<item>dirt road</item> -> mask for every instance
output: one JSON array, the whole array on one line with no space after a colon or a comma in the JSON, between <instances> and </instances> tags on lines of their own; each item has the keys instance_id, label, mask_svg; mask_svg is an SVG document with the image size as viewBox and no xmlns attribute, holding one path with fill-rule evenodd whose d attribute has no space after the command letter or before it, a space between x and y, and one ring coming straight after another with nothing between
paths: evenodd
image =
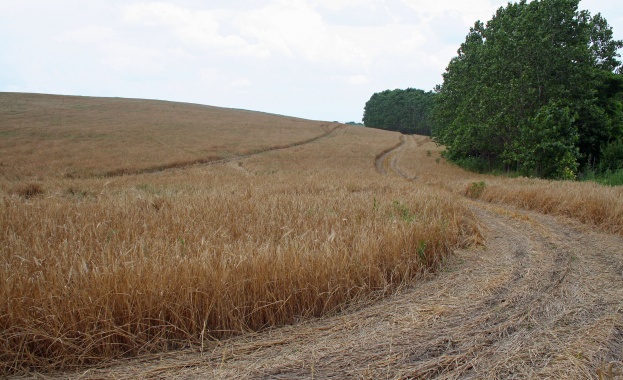
<instances>
[{"instance_id":1,"label":"dirt road","mask_svg":"<svg viewBox=\"0 0 623 380\"><path fill-rule=\"evenodd\" d=\"M149 378L288 379L297 378L342 379L350 378L389 379L403 378L468 379L548 378L559 379L623 379L623 237L596 232L576 221L465 199L482 224L486 243L483 247L456 252L442 272L390 298L345 314L218 342L207 343L202 349L183 351L146 358L103 370L91 370L80 374L80 378ZM398 152L394 150L380 156L377 161L384 173L417 181L417 175L403 172L392 158Z\"/></svg>"}]
</instances>

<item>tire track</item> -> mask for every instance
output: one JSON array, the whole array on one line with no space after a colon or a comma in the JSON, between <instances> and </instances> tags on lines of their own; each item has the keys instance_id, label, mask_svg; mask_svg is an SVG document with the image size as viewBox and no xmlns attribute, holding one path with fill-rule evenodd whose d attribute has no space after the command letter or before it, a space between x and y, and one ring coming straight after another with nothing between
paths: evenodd
<instances>
[{"instance_id":1,"label":"tire track","mask_svg":"<svg viewBox=\"0 0 623 380\"><path fill-rule=\"evenodd\" d=\"M318 141L326 138L335 137L348 131L349 127L348 125L339 124L330 129L330 126L335 123L326 123L320 126L324 133L309 139L284 145L275 146L259 149L254 151L225 158L218 158L212 157L161 165L134 170L128 169L115 169L104 174L103 177L109 178L130 175L135 175L156 173L171 170L180 170L192 167L212 165L225 164L235 160L239 160L270 152L278 151L298 147Z\"/></svg>"},{"instance_id":2,"label":"tire track","mask_svg":"<svg viewBox=\"0 0 623 380\"><path fill-rule=\"evenodd\" d=\"M489 270L503 271L512 268L503 284L497 288L464 325L468 326L473 343L485 339L485 344L467 347L457 350L444 349L442 355L433 355L436 361L430 362L419 369L401 373L401 377L430 378L481 377L475 369L479 367L496 369L495 376L487 371L488 378L533 377L578 378L612 378L623 375L623 261L621 253L623 241L620 237L596 233L588 234L564 225L554 218L509 207L468 200L469 206L490 232L487 242L487 249L502 254L503 267L488 266ZM518 346L532 346L531 354L538 353L541 363L536 366L534 360L501 365L499 352L503 352L505 361L512 356L508 349ZM397 158L404 145L383 156L383 166L406 180L415 180L397 166ZM561 342L567 347L576 347L575 359L569 355L561 359L560 348ZM592 353L583 360L583 366L573 362L587 351ZM478 316L486 316L486 329L479 328L479 323L471 323L482 319ZM455 352L473 352L473 357L467 360L464 355L457 356ZM592 346L586 344L594 336L600 336L601 340ZM501 218L501 214L515 216L523 222ZM551 361L564 361L567 366L551 366ZM429 141L413 139L418 147ZM453 335L449 330L439 332L442 336ZM423 352L430 354L434 347L427 346ZM489 360L488 366L475 363ZM442 358L448 359L445 366L440 364ZM540 332L534 335L525 328ZM464 340L463 332L456 337ZM572 372L582 367L583 372Z\"/></svg>"},{"instance_id":3,"label":"tire track","mask_svg":"<svg viewBox=\"0 0 623 380\"><path fill-rule=\"evenodd\" d=\"M386 168L391 166L390 159L392 157L402 149L406 143L407 139L405 135L400 135L400 142L394 146L390 147L389 149L385 150L377 155L375 161L375 168L379 173L384 175L388 174Z\"/></svg>"},{"instance_id":4,"label":"tire track","mask_svg":"<svg viewBox=\"0 0 623 380\"><path fill-rule=\"evenodd\" d=\"M418 147L430 141L430 138L424 136L412 135L403 135L400 136L400 142L396 145L382 152L376 157L375 164L376 169L380 174L387 175L389 171L397 174L405 179L412 181L417 179L417 176L410 176L405 172L401 170L397 163L398 159L407 145L414 145Z\"/></svg>"}]
</instances>

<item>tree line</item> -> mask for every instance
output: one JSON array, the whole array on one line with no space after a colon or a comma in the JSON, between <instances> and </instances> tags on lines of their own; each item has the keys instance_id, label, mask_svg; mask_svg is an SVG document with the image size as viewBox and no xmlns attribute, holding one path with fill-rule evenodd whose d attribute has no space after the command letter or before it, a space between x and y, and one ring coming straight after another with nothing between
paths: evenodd
<instances>
[{"instance_id":1,"label":"tree line","mask_svg":"<svg viewBox=\"0 0 623 380\"><path fill-rule=\"evenodd\" d=\"M419 89L408 88L404 90L401 89L389 90L373 94L364 107L363 123L366 126L409 134L415 134L430 135L432 126L431 116L431 112L433 105L434 93L430 91L426 92Z\"/></svg>"},{"instance_id":2,"label":"tree line","mask_svg":"<svg viewBox=\"0 0 623 380\"><path fill-rule=\"evenodd\" d=\"M578 172L587 168L614 170L623 168L623 74L617 51L623 47L623 41L613 39L612 29L600 13L593 16L586 10L578 10L579 0L523 0L500 8L486 24L476 21L443 75L443 82L430 95L431 103L425 103L427 124L435 141L446 146L446 157L456 162L486 170L503 169L546 178L575 178ZM383 125L376 117L385 117L389 111L379 112L376 107L388 107L391 111L389 120L408 120L409 109L394 93L402 89L374 94L366 105L364 121L366 126Z\"/></svg>"}]
</instances>

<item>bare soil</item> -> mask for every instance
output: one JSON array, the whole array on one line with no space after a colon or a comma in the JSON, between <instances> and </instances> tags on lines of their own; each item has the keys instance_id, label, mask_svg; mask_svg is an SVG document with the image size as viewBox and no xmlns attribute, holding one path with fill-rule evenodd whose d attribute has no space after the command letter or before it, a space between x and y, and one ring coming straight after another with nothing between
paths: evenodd
<instances>
[{"instance_id":1,"label":"bare soil","mask_svg":"<svg viewBox=\"0 0 623 380\"><path fill-rule=\"evenodd\" d=\"M200 347L120 362L116 365L62 376L85 379L106 378L125 379L148 378L286 379L303 378L333 379L356 378L489 379L530 378L579 379L623 379L623 238L618 235L606 234L573 220L464 198L480 221L486 242L482 246L456 252L441 272L387 299L355 307L350 311L338 315L220 341L207 341ZM396 147L377 156L376 167L381 174L396 176L397 180L418 181L418 175L400 167L399 156L404 144L424 145L430 140L409 137Z\"/></svg>"}]
</instances>

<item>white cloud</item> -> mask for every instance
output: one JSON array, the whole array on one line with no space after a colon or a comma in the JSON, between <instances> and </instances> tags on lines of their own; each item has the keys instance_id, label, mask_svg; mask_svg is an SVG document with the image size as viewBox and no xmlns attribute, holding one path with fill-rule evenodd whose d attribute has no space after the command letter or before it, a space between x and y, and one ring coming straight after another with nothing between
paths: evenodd
<instances>
[{"instance_id":1,"label":"white cloud","mask_svg":"<svg viewBox=\"0 0 623 380\"><path fill-rule=\"evenodd\" d=\"M201 49L214 49L224 54L266 57L269 53L264 49L252 45L239 36L235 35L228 35L224 36L219 33L220 24L218 19L220 14L228 14L213 10L191 10L169 3L162 3L140 3L131 5L124 8L124 17L127 22L149 26L169 28L175 36L188 46Z\"/></svg>"},{"instance_id":2,"label":"white cloud","mask_svg":"<svg viewBox=\"0 0 623 380\"><path fill-rule=\"evenodd\" d=\"M143 75L148 74L155 74L164 70L165 52L152 48L145 48L122 43L111 43L100 48L104 55L102 62L109 67L115 70L119 71L139 73Z\"/></svg>"},{"instance_id":3,"label":"white cloud","mask_svg":"<svg viewBox=\"0 0 623 380\"><path fill-rule=\"evenodd\" d=\"M260 45L270 50L289 58L301 58L314 62L325 62L343 65L351 65L367 59L365 52L358 46L340 34L338 29L332 28L324 22L321 14L309 4L303 1L282 1L278 0L263 8L242 13L233 23L240 31L243 36L259 41Z\"/></svg>"},{"instance_id":4,"label":"white cloud","mask_svg":"<svg viewBox=\"0 0 623 380\"><path fill-rule=\"evenodd\" d=\"M401 2L415 10L423 19L428 20L438 17L453 15L459 15L465 27L472 26L476 20L487 21L492 17L496 9L500 6L506 5L509 1L487 0L473 0L467 1L445 0L400 0Z\"/></svg>"},{"instance_id":5,"label":"white cloud","mask_svg":"<svg viewBox=\"0 0 623 380\"><path fill-rule=\"evenodd\" d=\"M198 75L200 80L205 83L208 84L215 82L220 78L219 71L219 69L214 67L204 67L199 69L198 70Z\"/></svg>"},{"instance_id":6,"label":"white cloud","mask_svg":"<svg viewBox=\"0 0 623 380\"><path fill-rule=\"evenodd\" d=\"M369 83L370 82L368 77L364 75L353 75L355 76L350 76L348 79L348 83L351 85L364 85Z\"/></svg>"},{"instance_id":7,"label":"white cloud","mask_svg":"<svg viewBox=\"0 0 623 380\"><path fill-rule=\"evenodd\" d=\"M338 11L347 8L360 7L364 7L370 9L374 9L379 1L377 0L317 0L318 4L322 7L328 9L332 11Z\"/></svg>"}]
</instances>

